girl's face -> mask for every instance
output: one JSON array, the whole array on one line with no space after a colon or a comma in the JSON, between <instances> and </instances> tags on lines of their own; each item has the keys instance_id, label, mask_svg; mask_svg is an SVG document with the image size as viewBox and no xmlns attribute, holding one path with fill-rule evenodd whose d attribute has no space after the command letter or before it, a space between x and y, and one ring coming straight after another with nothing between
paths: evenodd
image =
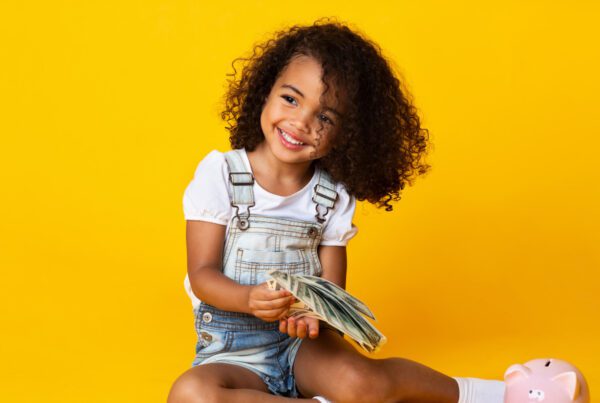
<instances>
[{"instance_id":1,"label":"girl's face","mask_svg":"<svg viewBox=\"0 0 600 403\"><path fill-rule=\"evenodd\" d=\"M337 130L341 123L341 117L333 86L329 86L323 105L320 98L326 87L321 83L322 67L317 60L308 56L300 55L291 59L290 63L286 66L274 84L262 110L261 119L261 126L268 147L273 155L282 162L291 163L298 163L305 162L325 156L331 149Z\"/></svg>"}]
</instances>

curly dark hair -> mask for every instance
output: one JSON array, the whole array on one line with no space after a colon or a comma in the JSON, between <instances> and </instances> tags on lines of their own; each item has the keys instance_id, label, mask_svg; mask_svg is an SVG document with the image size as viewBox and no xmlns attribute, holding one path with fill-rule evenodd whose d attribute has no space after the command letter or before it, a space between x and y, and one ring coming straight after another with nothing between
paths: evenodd
<instances>
[{"instance_id":1,"label":"curly dark hair","mask_svg":"<svg viewBox=\"0 0 600 403\"><path fill-rule=\"evenodd\" d=\"M334 180L343 184L349 193L359 200L366 200L391 212L393 208L388 202L401 200L400 194L406 183L412 186L414 177L427 172L431 166L421 161L427 151L429 132L421 126L419 117L407 91L396 76L378 45L341 23L326 17L309 26L294 26L275 33L271 39L254 47L253 54L246 58L236 58L232 64L233 70L224 99L225 108L220 117L228 124L230 142L233 149L244 148L250 152L265 139L260 122L262 109L276 79L294 56L301 55L311 56L321 63L323 74L321 79L327 91L332 84L337 94L343 93L346 104L340 130L329 153L314 162L329 173ZM236 69L235 62L242 62L241 75Z\"/></svg>"}]
</instances>

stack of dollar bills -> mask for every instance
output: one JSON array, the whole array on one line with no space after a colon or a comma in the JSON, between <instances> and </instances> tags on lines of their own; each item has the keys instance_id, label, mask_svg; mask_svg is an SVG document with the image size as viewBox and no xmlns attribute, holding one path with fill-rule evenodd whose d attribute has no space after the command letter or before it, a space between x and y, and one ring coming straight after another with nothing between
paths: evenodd
<instances>
[{"instance_id":1,"label":"stack of dollar bills","mask_svg":"<svg viewBox=\"0 0 600 403\"><path fill-rule=\"evenodd\" d=\"M296 275L276 270L272 270L268 273L271 277L267 282L268 287L275 290L283 288L291 292L298 301L291 306L287 317L313 317L323 321L347 335L355 341L364 349L369 352L377 351L388 339L380 332L366 319L362 315L375 319L373 314L365 304L334 283L316 276Z\"/></svg>"}]
</instances>

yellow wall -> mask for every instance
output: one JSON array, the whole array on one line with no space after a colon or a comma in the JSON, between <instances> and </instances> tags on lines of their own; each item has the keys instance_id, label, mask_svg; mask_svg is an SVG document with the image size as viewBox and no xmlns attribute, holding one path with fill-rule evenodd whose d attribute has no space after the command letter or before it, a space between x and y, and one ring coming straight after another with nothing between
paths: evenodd
<instances>
[{"instance_id":1,"label":"yellow wall","mask_svg":"<svg viewBox=\"0 0 600 403\"><path fill-rule=\"evenodd\" d=\"M219 102L231 61L273 31L291 23L308 23L321 16L336 16L355 25L380 44L406 78L435 146L430 156L433 171L408 189L392 214L359 204L355 220L360 231L349 247L349 290L370 304L390 342L378 356L405 356L452 375L499 378L510 364L550 355L572 361L587 375L593 393L600 388L600 321L599 183L598 58L598 5L591 2L495 1L392 1L366 5L362 1L232 2L174 1L4 2L0 14L0 93L1 272L0 313L0 400L10 402L164 402L172 381L191 364L195 340L190 303L184 292L185 252L181 196L199 160L212 149L227 150L227 135L219 118Z\"/></svg>"}]
</instances>

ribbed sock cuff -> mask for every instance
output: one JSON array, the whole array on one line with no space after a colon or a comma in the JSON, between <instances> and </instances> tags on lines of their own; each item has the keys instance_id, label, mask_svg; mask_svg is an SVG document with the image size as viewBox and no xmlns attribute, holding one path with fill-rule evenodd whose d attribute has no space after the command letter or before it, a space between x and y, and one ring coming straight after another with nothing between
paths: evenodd
<instances>
[{"instance_id":1,"label":"ribbed sock cuff","mask_svg":"<svg viewBox=\"0 0 600 403\"><path fill-rule=\"evenodd\" d=\"M501 381L493 380L486 380L475 378L468 378L454 377L459 386L459 399L458 403L504 403L505 384Z\"/></svg>"}]
</instances>

